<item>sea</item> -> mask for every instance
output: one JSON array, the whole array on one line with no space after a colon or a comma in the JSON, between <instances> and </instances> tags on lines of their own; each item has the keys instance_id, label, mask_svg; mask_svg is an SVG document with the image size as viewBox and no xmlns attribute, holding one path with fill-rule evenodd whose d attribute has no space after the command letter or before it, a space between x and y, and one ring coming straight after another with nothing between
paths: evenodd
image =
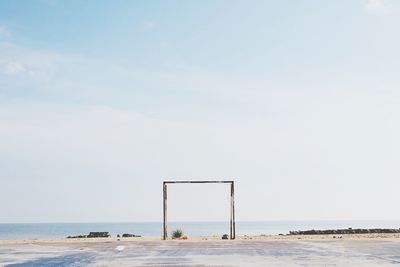
<instances>
[{"instance_id":1,"label":"sea","mask_svg":"<svg viewBox=\"0 0 400 267\"><path fill-rule=\"evenodd\" d=\"M129 223L124 223L24 223L0 224L0 239L4 240L11 239L55 238L61 238L69 236L82 235L86 235L90 232L98 231L109 232L113 237L126 233L144 236L162 236L163 226L161 222L135 222ZM236 222L236 235L258 235L281 234L286 234L290 231L315 229L316 230L332 229L363 228L385 228L400 229L400 220L332 220L327 221L240 221ZM192 236L207 236L229 234L229 222L168 222L168 228L169 232L176 229L182 229L185 235Z\"/></svg>"}]
</instances>

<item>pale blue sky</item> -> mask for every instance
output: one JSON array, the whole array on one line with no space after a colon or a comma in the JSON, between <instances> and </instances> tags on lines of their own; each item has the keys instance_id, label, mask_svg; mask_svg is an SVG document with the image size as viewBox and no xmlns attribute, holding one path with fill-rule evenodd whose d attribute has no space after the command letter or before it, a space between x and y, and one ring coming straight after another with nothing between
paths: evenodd
<instances>
[{"instance_id":1,"label":"pale blue sky","mask_svg":"<svg viewBox=\"0 0 400 267\"><path fill-rule=\"evenodd\" d=\"M3 1L0 7L0 222L155 221L161 220L161 183L163 179L235 179L237 183L237 220L302 219L400 219L395 211L399 202L400 118L400 2L395 0L289 1L26 1ZM222 220L228 217L227 188L223 187L171 188L171 220ZM205 191L209 192L204 203L195 198Z\"/></svg>"}]
</instances>

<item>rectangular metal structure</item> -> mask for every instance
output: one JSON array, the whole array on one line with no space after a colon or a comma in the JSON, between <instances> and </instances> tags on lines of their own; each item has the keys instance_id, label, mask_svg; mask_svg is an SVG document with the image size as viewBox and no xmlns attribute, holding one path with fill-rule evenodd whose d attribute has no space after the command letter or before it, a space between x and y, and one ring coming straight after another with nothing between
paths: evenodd
<instances>
[{"instance_id":1,"label":"rectangular metal structure","mask_svg":"<svg viewBox=\"0 0 400 267\"><path fill-rule=\"evenodd\" d=\"M230 188L230 239L235 239L236 232L235 229L235 213L234 190L234 181L192 181L186 180L188 181L164 181L163 184L163 239L166 240L168 235L167 232L168 232L167 221L167 185L170 184L198 184L219 183L227 183L231 185Z\"/></svg>"}]
</instances>

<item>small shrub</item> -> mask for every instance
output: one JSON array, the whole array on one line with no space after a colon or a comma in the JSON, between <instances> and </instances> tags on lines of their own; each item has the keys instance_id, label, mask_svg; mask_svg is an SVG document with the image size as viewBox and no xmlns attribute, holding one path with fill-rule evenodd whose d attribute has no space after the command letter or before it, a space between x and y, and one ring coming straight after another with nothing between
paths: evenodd
<instances>
[{"instance_id":1,"label":"small shrub","mask_svg":"<svg viewBox=\"0 0 400 267\"><path fill-rule=\"evenodd\" d=\"M177 229L173 231L172 232L172 237L173 239L180 238L183 236L183 231L181 229Z\"/></svg>"}]
</instances>

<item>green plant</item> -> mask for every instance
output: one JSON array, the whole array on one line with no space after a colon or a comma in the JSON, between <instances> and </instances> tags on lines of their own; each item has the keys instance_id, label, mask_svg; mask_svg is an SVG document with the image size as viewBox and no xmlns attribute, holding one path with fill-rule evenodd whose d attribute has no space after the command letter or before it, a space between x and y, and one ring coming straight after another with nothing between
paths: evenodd
<instances>
[{"instance_id":1,"label":"green plant","mask_svg":"<svg viewBox=\"0 0 400 267\"><path fill-rule=\"evenodd\" d=\"M183 236L183 231L181 229L177 229L173 231L172 232L172 237L173 239L180 238Z\"/></svg>"}]
</instances>

